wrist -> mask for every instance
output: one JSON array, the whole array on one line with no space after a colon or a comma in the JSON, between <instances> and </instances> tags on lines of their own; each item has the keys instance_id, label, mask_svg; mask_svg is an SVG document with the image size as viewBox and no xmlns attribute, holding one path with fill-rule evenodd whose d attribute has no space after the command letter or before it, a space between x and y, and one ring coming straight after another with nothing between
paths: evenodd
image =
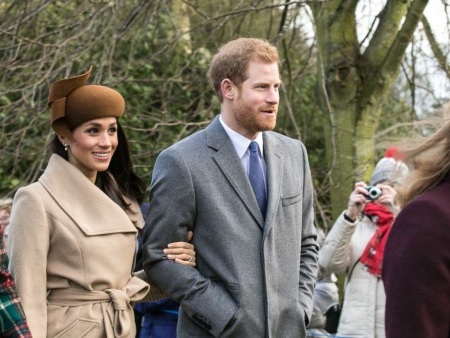
<instances>
[{"instance_id":1,"label":"wrist","mask_svg":"<svg viewBox=\"0 0 450 338\"><path fill-rule=\"evenodd\" d=\"M347 212L343 212L345 213L343 215L345 220L351 223L354 223L356 221L356 217L351 217L350 214L349 216Z\"/></svg>"}]
</instances>

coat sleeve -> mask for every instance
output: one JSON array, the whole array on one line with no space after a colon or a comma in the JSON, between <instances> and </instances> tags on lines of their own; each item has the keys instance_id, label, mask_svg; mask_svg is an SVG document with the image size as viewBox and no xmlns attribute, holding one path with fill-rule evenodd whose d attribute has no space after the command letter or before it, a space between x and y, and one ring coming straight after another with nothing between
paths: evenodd
<instances>
[{"instance_id":1,"label":"coat sleeve","mask_svg":"<svg viewBox=\"0 0 450 338\"><path fill-rule=\"evenodd\" d=\"M305 311L305 324L307 325L312 315L314 291L317 276L318 262L318 252L317 233L314 224L314 212L313 205L314 201L312 180L307 156L307 152L304 146L302 144L302 149L304 165L304 171L303 175L304 179L303 188L303 203L302 208L303 212L301 253L300 262L299 295L301 306Z\"/></svg>"},{"instance_id":2,"label":"coat sleeve","mask_svg":"<svg viewBox=\"0 0 450 338\"><path fill-rule=\"evenodd\" d=\"M404 208L397 218L390 233L385 250L382 273L386 294L386 337L447 337L450 330L450 294L449 290L450 278L450 253L448 249L450 241L450 216L447 205L439 207L430 200L412 201Z\"/></svg>"},{"instance_id":3,"label":"coat sleeve","mask_svg":"<svg viewBox=\"0 0 450 338\"><path fill-rule=\"evenodd\" d=\"M150 205L144 232L143 260L145 271L151 281L158 285L171 298L180 303L183 309L191 319L215 336L219 336L227 324L237 311L238 307L232 297L222 285L202 276L197 269L176 263L166 259L162 251L170 242L187 241L187 230L193 230L195 235L196 204L194 187L189 169L181 153L176 154L174 149L170 148L158 155L153 172L150 197Z\"/></svg>"},{"instance_id":4,"label":"coat sleeve","mask_svg":"<svg viewBox=\"0 0 450 338\"><path fill-rule=\"evenodd\" d=\"M17 193L14 200L10 224L10 232L8 250L10 261L9 268L16 282L17 290L18 294L22 301L23 308L33 337L38 338L43 338L47 336L47 314L46 291L47 279L46 274L47 256L49 245L49 229L47 215L41 199L35 190L27 188L20 188Z\"/></svg>"},{"instance_id":5,"label":"coat sleeve","mask_svg":"<svg viewBox=\"0 0 450 338\"><path fill-rule=\"evenodd\" d=\"M328 234L327 235L321 248L319 254L319 266L327 273L337 273L337 274L345 272L348 268L351 262L351 253L352 251L351 240L356 228L357 222L352 223L344 219L344 210L338 218Z\"/></svg>"}]
</instances>

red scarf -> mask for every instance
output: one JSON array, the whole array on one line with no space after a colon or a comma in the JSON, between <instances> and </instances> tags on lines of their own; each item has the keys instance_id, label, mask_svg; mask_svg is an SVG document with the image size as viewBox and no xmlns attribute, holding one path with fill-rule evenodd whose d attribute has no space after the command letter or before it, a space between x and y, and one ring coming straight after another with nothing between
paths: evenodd
<instances>
[{"instance_id":1,"label":"red scarf","mask_svg":"<svg viewBox=\"0 0 450 338\"><path fill-rule=\"evenodd\" d=\"M381 270L385 245L391 229L391 226L394 220L394 216L391 211L381 204L370 202L365 205L363 213L368 216L370 216L373 220L377 221L378 228L373 236L368 243L360 259L360 260L367 268L368 272L381 278Z\"/></svg>"}]
</instances>

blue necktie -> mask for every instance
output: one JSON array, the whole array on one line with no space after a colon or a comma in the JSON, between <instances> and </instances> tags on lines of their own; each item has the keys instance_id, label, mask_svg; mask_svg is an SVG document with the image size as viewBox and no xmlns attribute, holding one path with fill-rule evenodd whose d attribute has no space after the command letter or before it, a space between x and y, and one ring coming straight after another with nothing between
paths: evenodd
<instances>
[{"instance_id":1,"label":"blue necktie","mask_svg":"<svg viewBox=\"0 0 450 338\"><path fill-rule=\"evenodd\" d=\"M266 214L267 201L266 194L266 189L264 179L263 170L259 156L258 147L258 142L252 141L249 147L250 152L249 169L249 179L256 197L258 204L264 218L265 218Z\"/></svg>"}]
</instances>

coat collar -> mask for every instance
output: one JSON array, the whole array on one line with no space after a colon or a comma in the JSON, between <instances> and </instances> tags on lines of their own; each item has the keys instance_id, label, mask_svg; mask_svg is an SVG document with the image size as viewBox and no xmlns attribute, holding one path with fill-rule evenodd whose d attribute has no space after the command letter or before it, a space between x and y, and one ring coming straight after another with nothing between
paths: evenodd
<instances>
[{"instance_id":1,"label":"coat collar","mask_svg":"<svg viewBox=\"0 0 450 338\"><path fill-rule=\"evenodd\" d=\"M77 225L87 236L94 235L108 234L122 232L137 232L136 227L142 228L143 224L143 218L136 203L133 203L133 209L139 211L135 214L128 215L121 207L111 200L108 196L89 180L75 167L67 161L58 155L53 154L50 159L44 174L40 177L39 181L44 187L59 206Z\"/></svg>"}]
</instances>

